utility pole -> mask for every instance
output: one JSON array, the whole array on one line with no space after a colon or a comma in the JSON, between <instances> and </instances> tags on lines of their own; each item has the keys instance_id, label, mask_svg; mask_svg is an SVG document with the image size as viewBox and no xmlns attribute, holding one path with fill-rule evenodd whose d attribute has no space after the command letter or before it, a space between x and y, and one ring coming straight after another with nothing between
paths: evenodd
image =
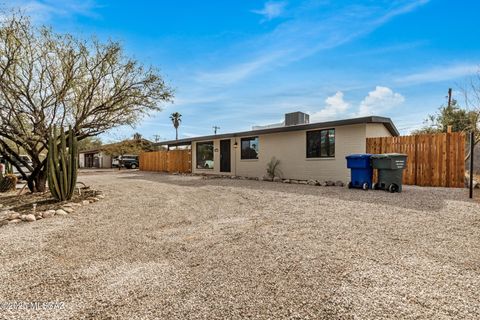
<instances>
[{"instance_id":1,"label":"utility pole","mask_svg":"<svg viewBox=\"0 0 480 320\"><path fill-rule=\"evenodd\" d=\"M161 135L155 134L153 136L155 142L159 142L161 137L159 136Z\"/></svg>"},{"instance_id":2,"label":"utility pole","mask_svg":"<svg viewBox=\"0 0 480 320\"><path fill-rule=\"evenodd\" d=\"M215 136L217 134L217 130L221 128L217 126L213 126Z\"/></svg>"}]
</instances>

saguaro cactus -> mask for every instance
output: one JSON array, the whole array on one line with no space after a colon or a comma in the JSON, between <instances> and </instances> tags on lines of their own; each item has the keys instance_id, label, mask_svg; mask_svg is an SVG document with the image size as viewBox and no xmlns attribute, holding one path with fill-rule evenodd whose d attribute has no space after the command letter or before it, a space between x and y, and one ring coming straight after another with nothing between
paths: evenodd
<instances>
[{"instance_id":1,"label":"saguaro cactus","mask_svg":"<svg viewBox=\"0 0 480 320\"><path fill-rule=\"evenodd\" d=\"M60 129L60 136L57 136L57 132L54 125L53 131L50 135L49 139L48 166L48 183L52 196L56 199L60 201L70 200L72 198L77 179L78 167L77 150L78 152L77 140L71 127L69 128L68 135L68 142L63 128Z\"/></svg>"}]
</instances>

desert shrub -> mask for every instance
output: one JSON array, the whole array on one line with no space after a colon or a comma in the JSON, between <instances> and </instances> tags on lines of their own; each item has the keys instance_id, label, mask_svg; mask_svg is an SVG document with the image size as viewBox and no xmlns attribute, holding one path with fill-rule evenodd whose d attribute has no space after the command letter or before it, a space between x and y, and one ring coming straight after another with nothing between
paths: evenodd
<instances>
[{"instance_id":1,"label":"desert shrub","mask_svg":"<svg viewBox=\"0 0 480 320\"><path fill-rule=\"evenodd\" d=\"M17 177L13 174L6 174L5 176L1 176L0 174L0 192L6 192L10 191L15 190L17 182Z\"/></svg>"},{"instance_id":2,"label":"desert shrub","mask_svg":"<svg viewBox=\"0 0 480 320\"><path fill-rule=\"evenodd\" d=\"M281 172L279 169L280 161L274 157L272 157L272 158L268 164L267 165L267 175L272 179L279 175Z\"/></svg>"}]
</instances>

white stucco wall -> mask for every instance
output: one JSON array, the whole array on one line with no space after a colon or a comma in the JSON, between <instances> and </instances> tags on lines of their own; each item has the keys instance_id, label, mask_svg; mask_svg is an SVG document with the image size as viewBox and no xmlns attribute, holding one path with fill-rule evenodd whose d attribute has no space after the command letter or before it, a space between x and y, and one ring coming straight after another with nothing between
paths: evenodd
<instances>
[{"instance_id":1,"label":"white stucco wall","mask_svg":"<svg viewBox=\"0 0 480 320\"><path fill-rule=\"evenodd\" d=\"M194 173L220 174L228 174L251 177L261 177L265 175L267 163L274 157L281 161L279 168L284 178L295 179L338 180L348 181L350 172L346 167L345 155L356 153L364 153L366 149L366 141L367 133L373 136L381 135L389 131L381 124L385 130L376 126L369 127L369 124L352 125L335 127L335 158L320 158L316 159L306 158L306 130L267 134L259 136L259 160L240 160L240 137L231 138L232 154L231 166L232 170L230 173L220 173L220 139L214 139L214 169L196 169L196 142L192 146L192 169ZM238 148L233 148L235 140L238 144Z\"/></svg>"}]
</instances>

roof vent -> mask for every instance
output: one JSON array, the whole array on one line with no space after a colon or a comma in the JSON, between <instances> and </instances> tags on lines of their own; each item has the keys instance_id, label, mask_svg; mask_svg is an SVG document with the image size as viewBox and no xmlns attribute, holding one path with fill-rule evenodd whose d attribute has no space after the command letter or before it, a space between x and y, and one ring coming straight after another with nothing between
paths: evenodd
<instances>
[{"instance_id":1,"label":"roof vent","mask_svg":"<svg viewBox=\"0 0 480 320\"><path fill-rule=\"evenodd\" d=\"M299 111L295 112L285 114L285 126L289 126L307 124L309 123L309 114L304 113Z\"/></svg>"}]
</instances>

